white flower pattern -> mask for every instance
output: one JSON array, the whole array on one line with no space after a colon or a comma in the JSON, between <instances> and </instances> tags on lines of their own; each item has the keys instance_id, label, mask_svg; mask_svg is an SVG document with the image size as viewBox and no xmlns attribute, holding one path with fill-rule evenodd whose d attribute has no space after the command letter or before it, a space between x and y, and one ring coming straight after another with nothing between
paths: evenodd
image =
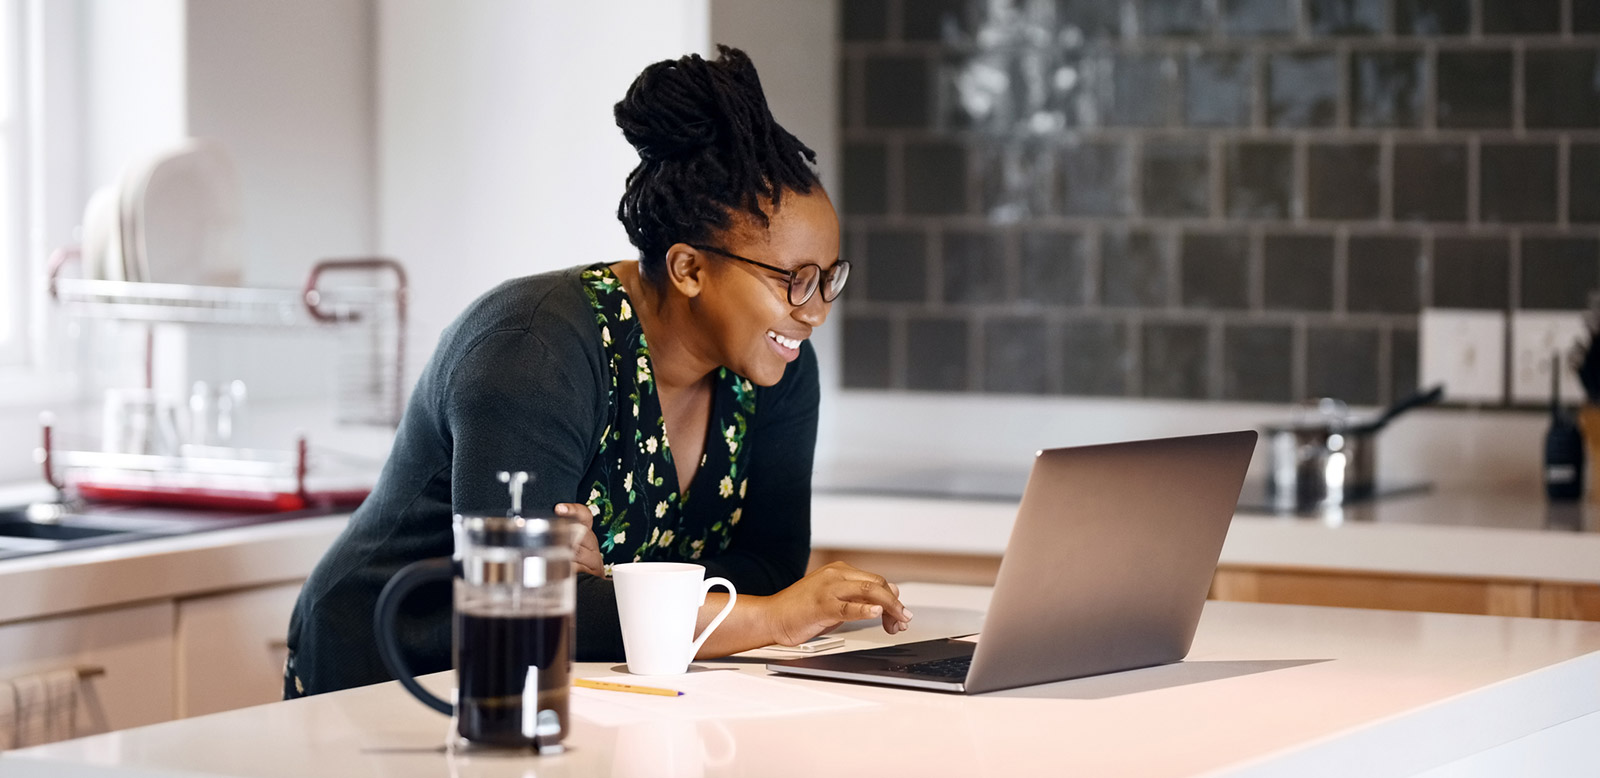
<instances>
[{"instance_id":1,"label":"white flower pattern","mask_svg":"<svg viewBox=\"0 0 1600 778\"><path fill-rule=\"evenodd\" d=\"M611 417L596 457L606 475L589 486L589 501L606 566L625 561L681 561L714 555L728 548L734 526L740 523L747 484L744 437L754 416L756 389L751 382L724 368L713 375L713 429L727 446L728 456L718 456L714 447L703 452L693 482L679 484L673 474L672 445L665 432L647 344L630 301L620 283L605 264L583 270L584 290L590 301L611 368L607 394Z\"/></svg>"}]
</instances>

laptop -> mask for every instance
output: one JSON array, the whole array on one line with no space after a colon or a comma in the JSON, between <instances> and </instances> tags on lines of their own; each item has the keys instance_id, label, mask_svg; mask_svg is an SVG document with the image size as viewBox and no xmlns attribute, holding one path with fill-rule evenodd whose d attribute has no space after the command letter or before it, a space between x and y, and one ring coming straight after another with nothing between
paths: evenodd
<instances>
[{"instance_id":1,"label":"laptop","mask_svg":"<svg viewBox=\"0 0 1600 778\"><path fill-rule=\"evenodd\" d=\"M1253 430L1045 450L1036 456L992 593L991 603L979 635L933 640L767 663L776 673L972 694L1178 662L1188 653L1258 436Z\"/></svg>"}]
</instances>

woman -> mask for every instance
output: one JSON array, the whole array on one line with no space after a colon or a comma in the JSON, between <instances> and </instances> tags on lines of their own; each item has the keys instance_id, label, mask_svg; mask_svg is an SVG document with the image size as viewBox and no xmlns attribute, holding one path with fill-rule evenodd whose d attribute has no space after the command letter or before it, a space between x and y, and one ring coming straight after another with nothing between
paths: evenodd
<instances>
[{"instance_id":1,"label":"woman","mask_svg":"<svg viewBox=\"0 0 1600 778\"><path fill-rule=\"evenodd\" d=\"M508 281L475 302L447 329L415 388L380 481L304 586L291 621L285 695L292 697L389 680L376 649L371 620L377 595L390 576L412 560L450 555L452 513L502 514L509 500L496 472L524 470L533 475L523 502L578 519L592 528L578 549L577 659L610 661L623 658L615 594L605 566L626 561L693 561L734 582L740 593L733 613L704 645L699 657L721 656L773 643L797 644L853 619L879 618L890 634L906 629L913 615L898 601L898 589L878 576L837 563L808 574L810 484L819 398L816 358L806 337L823 322L848 276L848 263L839 260L838 218L809 163L816 155L773 121L752 62L739 50L722 47L714 62L693 55L648 66L615 109L617 123L640 154L617 213L641 259L589 266ZM418 673L450 668L449 591L414 595L401 614L402 636ZM698 616L702 629L727 601L714 591Z\"/></svg>"}]
</instances>

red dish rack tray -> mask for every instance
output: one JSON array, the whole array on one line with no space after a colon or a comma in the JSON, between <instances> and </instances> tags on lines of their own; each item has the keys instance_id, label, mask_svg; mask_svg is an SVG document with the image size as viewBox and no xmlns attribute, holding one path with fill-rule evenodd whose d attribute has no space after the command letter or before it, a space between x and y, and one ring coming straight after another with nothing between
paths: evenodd
<instances>
[{"instance_id":1,"label":"red dish rack tray","mask_svg":"<svg viewBox=\"0 0 1600 778\"><path fill-rule=\"evenodd\" d=\"M406 315L406 273L397 261L386 258L331 259L316 263L302 289L268 289L61 278L62 269L79 257L75 247L57 250L49 262L49 291L62 310L77 317L150 324L261 328L296 328L340 333L359 350L341 353L338 406L339 422L395 428L404 405L402 381ZM88 500L247 511L277 512L354 506L367 496L375 476L372 468L341 468L338 456L309 448L305 435L297 435L292 451L189 444L165 454L72 450L59 446L54 422L46 416L36 457L49 484ZM328 284L327 278L356 270L386 282L362 286ZM147 332L144 355L145 387L153 383L154 344Z\"/></svg>"}]
</instances>

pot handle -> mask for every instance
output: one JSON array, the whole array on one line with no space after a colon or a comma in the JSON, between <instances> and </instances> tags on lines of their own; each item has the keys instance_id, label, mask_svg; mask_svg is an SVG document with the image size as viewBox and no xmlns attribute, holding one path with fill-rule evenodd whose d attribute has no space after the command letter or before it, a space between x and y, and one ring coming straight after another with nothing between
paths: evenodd
<instances>
[{"instance_id":1,"label":"pot handle","mask_svg":"<svg viewBox=\"0 0 1600 778\"><path fill-rule=\"evenodd\" d=\"M1417 407L1434 403L1442 399L1444 392L1444 386L1440 384L1426 390L1420 390L1411 396L1393 405L1372 421L1353 427L1348 431L1354 434L1372 433L1380 429L1401 413Z\"/></svg>"}]
</instances>

